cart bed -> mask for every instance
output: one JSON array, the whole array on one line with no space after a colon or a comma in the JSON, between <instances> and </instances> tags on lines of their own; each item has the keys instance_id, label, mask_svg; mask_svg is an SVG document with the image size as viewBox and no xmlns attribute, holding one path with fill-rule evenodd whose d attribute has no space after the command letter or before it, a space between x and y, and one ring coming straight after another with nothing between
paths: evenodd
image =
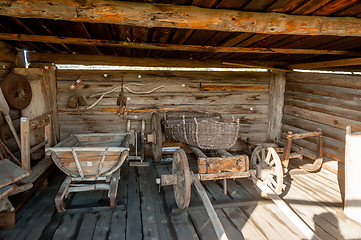
<instances>
[{"instance_id":1,"label":"cart bed","mask_svg":"<svg viewBox=\"0 0 361 240\"><path fill-rule=\"evenodd\" d=\"M75 134L57 144L51 148L47 148L47 151L51 156L54 162L63 172L72 177L80 177L83 179L90 179L108 176L117 170L122 165L129 153L129 148L127 148L129 140L129 135L125 133L114 133L98 134L92 133L94 134Z\"/></svg>"}]
</instances>

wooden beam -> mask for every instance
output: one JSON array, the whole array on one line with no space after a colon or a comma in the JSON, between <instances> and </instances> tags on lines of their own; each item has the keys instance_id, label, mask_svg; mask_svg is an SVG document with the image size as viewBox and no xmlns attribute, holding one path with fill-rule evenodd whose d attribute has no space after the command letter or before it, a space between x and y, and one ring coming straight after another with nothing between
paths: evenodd
<instances>
[{"instance_id":1,"label":"wooden beam","mask_svg":"<svg viewBox=\"0 0 361 240\"><path fill-rule=\"evenodd\" d=\"M29 171L31 170L30 153L30 128L29 119L25 117L22 117L20 120L20 126L21 146L21 158L22 168Z\"/></svg>"},{"instance_id":2,"label":"wooden beam","mask_svg":"<svg viewBox=\"0 0 361 240\"><path fill-rule=\"evenodd\" d=\"M263 66L257 64L257 63L250 61L245 63L237 62L238 63L232 62L223 62L221 63L225 65L243 68L265 68L269 70L273 70L283 72L291 72L294 70L285 69L279 67L267 66L263 65Z\"/></svg>"},{"instance_id":3,"label":"wooden beam","mask_svg":"<svg viewBox=\"0 0 361 240\"><path fill-rule=\"evenodd\" d=\"M334 67L350 66L354 66L361 65L361 58L351 58L349 59L343 59L327 61L307 63L293 64L287 66L291 69L318 69Z\"/></svg>"},{"instance_id":4,"label":"wooden beam","mask_svg":"<svg viewBox=\"0 0 361 240\"><path fill-rule=\"evenodd\" d=\"M113 47L160 50L165 51L183 51L206 52L211 52L216 53L220 52L229 53L242 53L279 54L300 54L323 55L346 55L361 56L361 52L342 50L328 50L306 49L293 49L271 48L232 47L212 46L188 45L158 43L133 42L95 39L62 37L55 36L33 35L22 34L4 33L0 33L0 40L13 41L27 41L32 42L53 43L65 45L66 44L79 45L94 46Z\"/></svg>"},{"instance_id":5,"label":"wooden beam","mask_svg":"<svg viewBox=\"0 0 361 240\"><path fill-rule=\"evenodd\" d=\"M32 52L28 52L28 60L31 64L39 62L46 63L52 62L58 64L73 64L96 65L136 66L161 67L189 67L194 68L225 67L220 61L212 61L214 60L203 61L187 59L180 59L158 58L157 59L151 58L140 58L124 57L92 55L64 54L38 53ZM246 61L242 64L250 64L265 68L285 64L280 62L264 62ZM240 67L238 66L232 66L235 67Z\"/></svg>"},{"instance_id":6,"label":"wooden beam","mask_svg":"<svg viewBox=\"0 0 361 240\"><path fill-rule=\"evenodd\" d=\"M317 35L350 36L361 36L361 19L350 17L331 17L290 15L279 13L246 12L242 11L218 9L209 9L192 6L183 6L167 4L160 4L114 1L115 0L103 1L81 1L73 0L65 1L61 0L47 1L43 0L39 1L14 0L0 6L0 15L22 18L41 18L81 22L98 23L104 23L147 27L151 28L156 27L178 28L185 29L198 29L218 31L262 33L267 34Z\"/></svg>"},{"instance_id":7,"label":"wooden beam","mask_svg":"<svg viewBox=\"0 0 361 240\"><path fill-rule=\"evenodd\" d=\"M282 72L272 71L271 76L269 90L269 103L268 124L267 139L271 141L275 140L280 139L281 135L282 120L283 114L284 100L284 96L286 80L286 73Z\"/></svg>"}]
</instances>

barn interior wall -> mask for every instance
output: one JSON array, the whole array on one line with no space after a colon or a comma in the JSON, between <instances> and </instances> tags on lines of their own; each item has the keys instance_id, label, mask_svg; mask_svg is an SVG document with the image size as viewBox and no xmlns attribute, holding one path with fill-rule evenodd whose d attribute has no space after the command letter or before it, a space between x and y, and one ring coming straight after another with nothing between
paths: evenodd
<instances>
[{"instance_id":1,"label":"barn interior wall","mask_svg":"<svg viewBox=\"0 0 361 240\"><path fill-rule=\"evenodd\" d=\"M360 103L361 89L361 77L356 75L347 75L293 72L287 74L287 78L285 96L285 103L282 130L282 136L285 137L287 131L297 132L314 131L319 128L323 131L324 156L325 162L324 167L339 174L342 179L344 176L345 129L347 125L351 126L353 132L361 131L361 107ZM302 147L302 151L309 156L314 157L316 149L316 139L307 138L302 140L294 140L295 146Z\"/></svg>"},{"instance_id":2,"label":"barn interior wall","mask_svg":"<svg viewBox=\"0 0 361 240\"><path fill-rule=\"evenodd\" d=\"M146 131L150 132L150 119L152 111L169 109L180 110L194 110L220 113L225 120L239 119L241 124L240 133L240 138L254 142L262 142L266 140L268 109L268 97L270 73L266 72L155 72L146 71L142 72L99 71L58 70L57 75L58 94L57 98L58 104L61 139L68 137L72 133L109 132L126 132L126 119L132 119L133 126L139 131L141 125L139 119L146 119ZM156 88L154 92L147 94L134 94L125 89L124 93L127 100L126 106L129 114L124 118L117 115L118 106L116 104L120 89L104 97L94 108L87 110L83 107L69 108L67 104L70 97L75 94L85 97L87 107L95 102L98 97L89 97L92 95L110 90L122 84L124 80L124 86L134 92L148 92ZM74 91L69 90L69 86L78 78L83 81Z\"/></svg>"}]
</instances>

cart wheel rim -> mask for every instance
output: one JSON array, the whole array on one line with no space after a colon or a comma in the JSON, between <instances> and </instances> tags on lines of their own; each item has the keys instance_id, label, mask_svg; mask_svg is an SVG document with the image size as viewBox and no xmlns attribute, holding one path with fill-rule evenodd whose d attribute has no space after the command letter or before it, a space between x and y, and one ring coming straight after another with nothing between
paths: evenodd
<instances>
[{"instance_id":1,"label":"cart wheel rim","mask_svg":"<svg viewBox=\"0 0 361 240\"><path fill-rule=\"evenodd\" d=\"M256 179L252 179L255 181L260 180L264 182L268 187L278 195L282 193L283 187L283 167L280 159L277 153L274 148L267 145L259 145L253 152L251 158L251 167L256 170ZM267 194L261 193L262 197L267 197Z\"/></svg>"},{"instance_id":2,"label":"cart wheel rim","mask_svg":"<svg viewBox=\"0 0 361 240\"><path fill-rule=\"evenodd\" d=\"M159 114L158 113L154 113L152 114L151 123L153 137L152 148L153 158L155 162L160 162L162 158L162 132Z\"/></svg>"},{"instance_id":3,"label":"cart wheel rim","mask_svg":"<svg viewBox=\"0 0 361 240\"><path fill-rule=\"evenodd\" d=\"M177 181L176 179L176 184L173 185L173 189L176 203L179 209L184 209L188 207L190 202L191 190L191 182L192 184L188 161L185 151L182 149L178 149L174 152L173 156L172 173L176 175Z\"/></svg>"}]
</instances>

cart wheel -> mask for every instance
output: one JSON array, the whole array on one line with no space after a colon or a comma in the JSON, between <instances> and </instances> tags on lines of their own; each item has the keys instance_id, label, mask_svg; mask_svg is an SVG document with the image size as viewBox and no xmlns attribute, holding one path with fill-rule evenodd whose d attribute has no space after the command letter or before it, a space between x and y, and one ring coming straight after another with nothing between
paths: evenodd
<instances>
[{"instance_id":1,"label":"cart wheel","mask_svg":"<svg viewBox=\"0 0 361 240\"><path fill-rule=\"evenodd\" d=\"M155 162L160 162L162 158L162 131L159 114L158 113L154 113L152 114L151 123L153 137L152 148L153 158Z\"/></svg>"},{"instance_id":2,"label":"cart wheel","mask_svg":"<svg viewBox=\"0 0 361 240\"><path fill-rule=\"evenodd\" d=\"M191 185L192 183L191 176L189 168L188 160L185 151L182 149L177 149L174 153L173 155L172 174L175 174L177 178L176 183L177 181L177 183L173 185L173 189L176 203L179 209L185 209L189 206L191 193Z\"/></svg>"},{"instance_id":3,"label":"cart wheel","mask_svg":"<svg viewBox=\"0 0 361 240\"><path fill-rule=\"evenodd\" d=\"M283 187L283 167L280 159L277 153L274 148L267 144L259 146L255 148L251 156L251 168L256 169L256 175L253 180L255 183L258 179L262 181L271 189L277 194L281 194ZM261 197L268 198L267 194L261 192Z\"/></svg>"}]
</instances>

